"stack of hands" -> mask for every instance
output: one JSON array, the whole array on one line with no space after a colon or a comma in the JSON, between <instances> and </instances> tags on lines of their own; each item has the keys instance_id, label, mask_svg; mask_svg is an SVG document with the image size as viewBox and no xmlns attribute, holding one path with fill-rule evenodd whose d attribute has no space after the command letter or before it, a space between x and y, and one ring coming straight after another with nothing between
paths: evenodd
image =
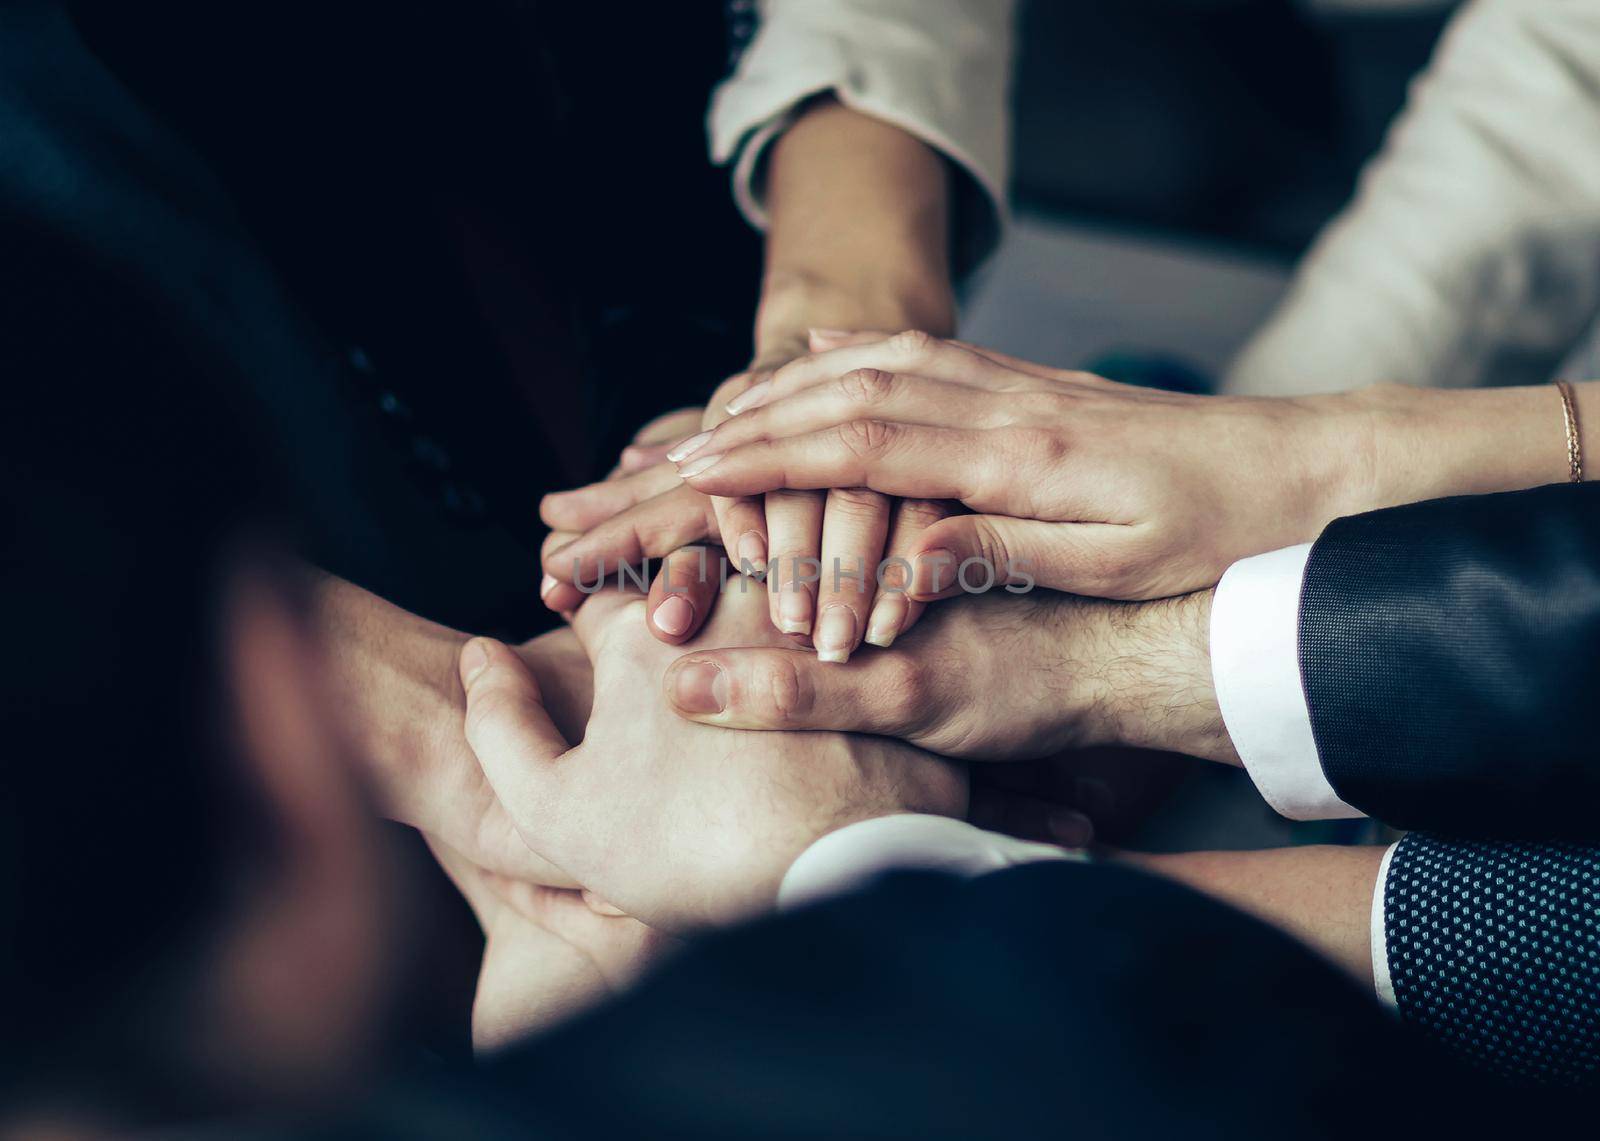
<instances>
[{"instance_id":1,"label":"stack of hands","mask_svg":"<svg viewBox=\"0 0 1600 1141\"><path fill-rule=\"evenodd\" d=\"M1505 490L1557 479L1540 449L1506 445L1548 431L1548 407L1513 390L1451 395L1386 386L1310 399L1193 397L1130 387L921 334L811 333L810 354L729 380L706 412L676 412L645 427L607 482L546 498L545 600L571 627L518 647L411 624L459 670L459 681L423 676L416 683L455 709L422 744L377 740L366 752L398 759L378 779L391 815L421 828L479 916L488 939L475 1019L479 1043L492 1046L631 980L684 933L770 909L787 868L817 838L854 821L906 812L948 815L1075 847L1089 843L1091 822L1073 804L972 781L963 762L1040 761L1099 745L1136 746L1238 764L1217 704L1207 646L1213 584L1236 559L1313 539L1333 517L1441 495ZM369 684L377 656L344 672ZM619 581L649 582L648 594L617 588Z\"/></svg>"}]
</instances>

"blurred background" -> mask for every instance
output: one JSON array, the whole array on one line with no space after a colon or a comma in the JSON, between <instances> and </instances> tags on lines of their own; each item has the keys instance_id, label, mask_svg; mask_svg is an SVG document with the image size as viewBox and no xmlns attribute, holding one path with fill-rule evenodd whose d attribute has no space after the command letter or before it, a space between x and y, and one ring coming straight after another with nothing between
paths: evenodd
<instances>
[{"instance_id":1,"label":"blurred background","mask_svg":"<svg viewBox=\"0 0 1600 1141\"><path fill-rule=\"evenodd\" d=\"M969 286L963 332L967 338L1049 363L1100 367L1109 373L1148 367L1151 354L1167 355L1205 377L1214 377L1279 299L1294 261L1351 194L1360 165L1377 147L1454 7L1448 0L1024 0L1015 83L1014 225L1002 249Z\"/></svg>"}]
</instances>

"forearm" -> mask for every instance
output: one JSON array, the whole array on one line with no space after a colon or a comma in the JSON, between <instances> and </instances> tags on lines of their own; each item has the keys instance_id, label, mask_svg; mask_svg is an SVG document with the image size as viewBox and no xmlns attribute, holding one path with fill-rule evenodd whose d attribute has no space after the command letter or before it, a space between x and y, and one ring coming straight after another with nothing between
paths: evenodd
<instances>
[{"instance_id":1,"label":"forearm","mask_svg":"<svg viewBox=\"0 0 1600 1141\"><path fill-rule=\"evenodd\" d=\"M1062 636L1084 649L1084 658L1061 664L1061 686L1075 697L1068 703L1084 712L1080 745L1110 745L1155 749L1236 765L1241 763L1224 724L1213 679L1209 643L1209 628L1214 592L1209 590L1143 604L1072 600L1062 604L1069 608Z\"/></svg>"},{"instance_id":2,"label":"forearm","mask_svg":"<svg viewBox=\"0 0 1600 1141\"><path fill-rule=\"evenodd\" d=\"M1311 846L1255 851L1160 854L1122 853L1118 858L1176 880L1272 924L1324 955L1367 986L1372 986L1371 921L1373 899L1384 847Z\"/></svg>"},{"instance_id":3,"label":"forearm","mask_svg":"<svg viewBox=\"0 0 1600 1141\"><path fill-rule=\"evenodd\" d=\"M1320 451L1319 464L1333 493L1326 500L1321 520L1429 499L1520 490L1569 479L1567 430L1559 391L1552 385L1460 391L1381 385L1326 400L1325 434L1306 446ZM1578 431L1589 479L1600 466L1600 380L1572 384Z\"/></svg>"},{"instance_id":4,"label":"forearm","mask_svg":"<svg viewBox=\"0 0 1600 1141\"><path fill-rule=\"evenodd\" d=\"M457 678L457 660L468 635L415 616L346 581L313 570L312 616L323 644L329 674L352 755L368 763L368 774L384 812L407 823L419 819L420 806L410 803L424 784L419 778L448 751L464 748L461 726L464 707Z\"/></svg>"},{"instance_id":5,"label":"forearm","mask_svg":"<svg viewBox=\"0 0 1600 1141\"><path fill-rule=\"evenodd\" d=\"M846 108L829 96L814 100L772 147L766 177L766 201L770 215L762 299L756 334L758 359L777 359L805 351L805 329L810 326L894 330L917 327L943 335L953 331L955 312L948 255L950 175L944 159L925 144L893 126Z\"/></svg>"}]
</instances>

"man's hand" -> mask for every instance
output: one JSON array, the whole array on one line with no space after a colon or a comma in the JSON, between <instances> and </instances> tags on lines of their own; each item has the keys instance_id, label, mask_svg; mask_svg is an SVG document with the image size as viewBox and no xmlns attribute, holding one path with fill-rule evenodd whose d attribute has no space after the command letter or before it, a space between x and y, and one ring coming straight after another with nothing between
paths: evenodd
<instances>
[{"instance_id":1,"label":"man's hand","mask_svg":"<svg viewBox=\"0 0 1600 1141\"><path fill-rule=\"evenodd\" d=\"M772 906L780 879L795 857L819 836L854 821L903 811L963 815L968 804L965 775L959 768L895 741L821 733L786 735L732 732L694 724L674 715L662 696L662 675L677 651L648 635L640 601L608 591L589 600L575 615L575 626L595 666L595 703L581 744L572 749L548 716L538 682L520 657L499 643L477 638L461 651L461 675L467 694L466 732L492 787L529 844L596 894L648 924L670 930L723 921ZM703 637L710 644L780 645L783 639L768 624L761 585L734 579L722 596Z\"/></svg>"},{"instance_id":2,"label":"man's hand","mask_svg":"<svg viewBox=\"0 0 1600 1141\"><path fill-rule=\"evenodd\" d=\"M677 944L675 940L628 917L603 913L588 905L580 892L511 880L479 867L431 837L429 843L440 863L471 906L485 935L485 949L472 1011L473 1046L481 1052L502 1047L575 1014L627 986Z\"/></svg>"},{"instance_id":3,"label":"man's hand","mask_svg":"<svg viewBox=\"0 0 1600 1141\"><path fill-rule=\"evenodd\" d=\"M464 699L455 664L467 635L414 616L343 580L319 574L311 584L313 617L341 705L352 753L362 759L382 813L435 837L481 868L516 879L564 887L575 887L574 880L528 847L489 786L462 733ZM515 649L521 660L538 675L552 715L561 726L576 734L587 719L592 696L590 664L571 630L562 630L533 640Z\"/></svg>"},{"instance_id":4,"label":"man's hand","mask_svg":"<svg viewBox=\"0 0 1600 1141\"><path fill-rule=\"evenodd\" d=\"M1141 605L1104 602L1045 592L1014 595L997 591L947 603L928 613L918 627L885 653L871 655L843 669L820 667L813 656L785 649L742 648L698 650L676 660L665 677L665 695L677 712L698 722L744 729L833 729L893 736L945 755L977 759L1029 759L1092 745L1130 745L1238 763L1222 722L1211 678L1208 637L1211 591Z\"/></svg>"}]
</instances>

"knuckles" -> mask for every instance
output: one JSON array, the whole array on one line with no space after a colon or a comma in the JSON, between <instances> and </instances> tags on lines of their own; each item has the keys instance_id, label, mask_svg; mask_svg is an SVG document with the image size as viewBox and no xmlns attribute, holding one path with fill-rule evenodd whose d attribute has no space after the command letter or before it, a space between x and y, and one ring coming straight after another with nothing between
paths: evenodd
<instances>
[{"instance_id":1,"label":"knuckles","mask_svg":"<svg viewBox=\"0 0 1600 1141\"><path fill-rule=\"evenodd\" d=\"M922 330L911 329L895 334L889 339L888 346L896 356L908 360L921 361L932 355L941 342L931 334Z\"/></svg>"},{"instance_id":2,"label":"knuckles","mask_svg":"<svg viewBox=\"0 0 1600 1141\"><path fill-rule=\"evenodd\" d=\"M854 456L864 459L876 458L888 448L897 430L894 425L880 420L858 419L847 422L839 427L838 434L841 444Z\"/></svg>"},{"instance_id":3,"label":"knuckles","mask_svg":"<svg viewBox=\"0 0 1600 1141\"><path fill-rule=\"evenodd\" d=\"M837 381L839 394L848 405L868 407L874 407L886 401L896 388L896 374L873 368L860 368L845 374Z\"/></svg>"},{"instance_id":4,"label":"knuckles","mask_svg":"<svg viewBox=\"0 0 1600 1141\"><path fill-rule=\"evenodd\" d=\"M750 671L745 683L746 699L755 707L748 710L762 723L782 727L802 723L813 707L812 688L801 675L796 660L798 656L787 651L764 656Z\"/></svg>"}]
</instances>

